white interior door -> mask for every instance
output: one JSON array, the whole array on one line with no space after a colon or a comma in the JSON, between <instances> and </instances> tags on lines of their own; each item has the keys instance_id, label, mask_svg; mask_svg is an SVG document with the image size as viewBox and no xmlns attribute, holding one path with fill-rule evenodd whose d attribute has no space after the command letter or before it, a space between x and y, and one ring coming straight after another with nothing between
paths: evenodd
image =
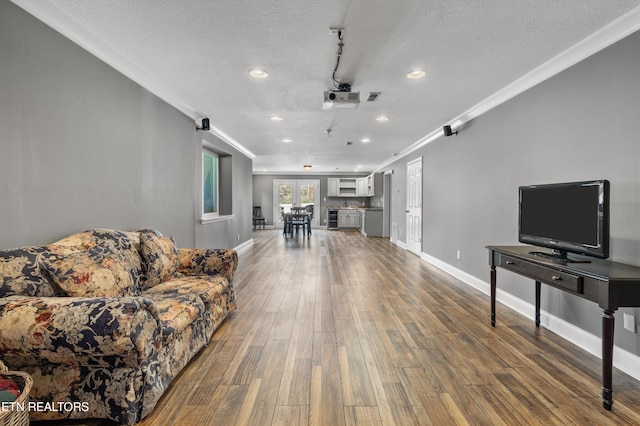
<instances>
[{"instance_id":1,"label":"white interior door","mask_svg":"<svg viewBox=\"0 0 640 426\"><path fill-rule=\"evenodd\" d=\"M308 205L314 205L314 215L312 223L312 228L318 228L320 214L319 210L320 200L320 180L274 180L273 192L274 206L273 216L274 220L274 226L277 228L283 228L283 222L282 213L288 213L293 206L298 206L305 207Z\"/></svg>"},{"instance_id":2,"label":"white interior door","mask_svg":"<svg viewBox=\"0 0 640 426\"><path fill-rule=\"evenodd\" d=\"M421 242L422 231L422 157L407 163L407 180L408 184L407 193L407 249L416 254L420 255L422 248L422 240Z\"/></svg>"}]
</instances>

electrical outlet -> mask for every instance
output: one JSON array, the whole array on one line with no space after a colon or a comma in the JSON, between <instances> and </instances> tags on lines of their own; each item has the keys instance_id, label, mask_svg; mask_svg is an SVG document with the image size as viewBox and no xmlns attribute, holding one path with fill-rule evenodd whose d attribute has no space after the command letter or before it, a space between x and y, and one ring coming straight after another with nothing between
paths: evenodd
<instances>
[{"instance_id":1,"label":"electrical outlet","mask_svg":"<svg viewBox=\"0 0 640 426\"><path fill-rule=\"evenodd\" d=\"M237 240L240 241L240 236L241 235L237 234Z\"/></svg>"},{"instance_id":2,"label":"electrical outlet","mask_svg":"<svg viewBox=\"0 0 640 426\"><path fill-rule=\"evenodd\" d=\"M461 251L459 250L457 250L456 255L458 260L462 259L461 258Z\"/></svg>"},{"instance_id":3,"label":"electrical outlet","mask_svg":"<svg viewBox=\"0 0 640 426\"><path fill-rule=\"evenodd\" d=\"M636 328L635 317L636 316L625 313L623 313L624 323L624 328L634 333L636 332Z\"/></svg>"}]
</instances>

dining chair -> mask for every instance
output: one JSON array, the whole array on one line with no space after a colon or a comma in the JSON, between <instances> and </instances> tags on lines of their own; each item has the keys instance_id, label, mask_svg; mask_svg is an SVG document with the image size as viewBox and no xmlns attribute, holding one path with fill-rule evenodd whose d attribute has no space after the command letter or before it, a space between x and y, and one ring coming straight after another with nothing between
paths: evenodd
<instances>
[{"instance_id":1,"label":"dining chair","mask_svg":"<svg viewBox=\"0 0 640 426\"><path fill-rule=\"evenodd\" d=\"M263 216L261 210L261 206L253 206L253 228L256 229L256 226L261 224L262 225L262 229L265 229L266 220Z\"/></svg>"},{"instance_id":2,"label":"dining chair","mask_svg":"<svg viewBox=\"0 0 640 426\"><path fill-rule=\"evenodd\" d=\"M290 212L285 212L285 208L282 206L280 206L280 214L281 220L283 224L283 235L285 236L290 233Z\"/></svg>"},{"instance_id":3,"label":"dining chair","mask_svg":"<svg viewBox=\"0 0 640 426\"><path fill-rule=\"evenodd\" d=\"M289 235L293 236L294 226L297 233L301 224L299 216L296 212L292 210L292 211L282 213L283 227L283 235L285 236Z\"/></svg>"},{"instance_id":4,"label":"dining chair","mask_svg":"<svg viewBox=\"0 0 640 426\"><path fill-rule=\"evenodd\" d=\"M310 204L304 207L306 212L309 216L307 217L308 223L308 234L310 237L311 233L311 225L313 221L314 217L314 204Z\"/></svg>"}]
</instances>

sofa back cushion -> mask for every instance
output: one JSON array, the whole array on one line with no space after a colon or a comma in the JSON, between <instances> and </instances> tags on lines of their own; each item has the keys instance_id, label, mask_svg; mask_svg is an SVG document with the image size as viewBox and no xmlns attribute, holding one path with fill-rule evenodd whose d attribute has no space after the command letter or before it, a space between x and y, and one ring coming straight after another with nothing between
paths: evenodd
<instances>
[{"instance_id":1,"label":"sofa back cushion","mask_svg":"<svg viewBox=\"0 0 640 426\"><path fill-rule=\"evenodd\" d=\"M161 236L157 231L149 230L142 230L140 233L140 249L146 273L146 280L143 289L152 287L166 281L176 273L178 266L178 250L172 237Z\"/></svg>"},{"instance_id":2,"label":"sofa back cushion","mask_svg":"<svg viewBox=\"0 0 640 426\"><path fill-rule=\"evenodd\" d=\"M48 250L43 246L32 246L20 248L0 251L0 297L16 295L24 296L45 297L55 296L56 292L54 288L45 276L42 274L39 266L42 253Z\"/></svg>"},{"instance_id":3,"label":"sofa back cushion","mask_svg":"<svg viewBox=\"0 0 640 426\"><path fill-rule=\"evenodd\" d=\"M53 282L68 296L96 297L129 296L138 294L143 278L143 272L139 253L126 233L119 231L107 229L97 229L71 235L48 246L49 252L43 256L42 267L51 277Z\"/></svg>"},{"instance_id":4,"label":"sofa back cushion","mask_svg":"<svg viewBox=\"0 0 640 426\"><path fill-rule=\"evenodd\" d=\"M80 251L65 255L53 255L43 260L42 265L57 285L67 296L76 297L115 297L135 294L135 286L130 267L124 258L117 253L105 253L95 248L87 251Z\"/></svg>"}]
</instances>

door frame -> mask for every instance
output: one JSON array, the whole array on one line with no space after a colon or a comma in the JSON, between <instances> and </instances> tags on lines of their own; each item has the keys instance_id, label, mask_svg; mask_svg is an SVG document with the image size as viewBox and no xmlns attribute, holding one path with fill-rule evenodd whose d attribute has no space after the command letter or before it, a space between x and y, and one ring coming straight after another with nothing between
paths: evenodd
<instances>
[{"instance_id":1,"label":"door frame","mask_svg":"<svg viewBox=\"0 0 640 426\"><path fill-rule=\"evenodd\" d=\"M422 191L423 167L422 156L407 163L407 172L406 225L406 249L420 256L422 249Z\"/></svg>"},{"instance_id":2,"label":"door frame","mask_svg":"<svg viewBox=\"0 0 640 426\"><path fill-rule=\"evenodd\" d=\"M392 220L391 215L391 192L392 171L384 172L383 179L383 226L382 237L386 238L390 238L390 232Z\"/></svg>"}]
</instances>

